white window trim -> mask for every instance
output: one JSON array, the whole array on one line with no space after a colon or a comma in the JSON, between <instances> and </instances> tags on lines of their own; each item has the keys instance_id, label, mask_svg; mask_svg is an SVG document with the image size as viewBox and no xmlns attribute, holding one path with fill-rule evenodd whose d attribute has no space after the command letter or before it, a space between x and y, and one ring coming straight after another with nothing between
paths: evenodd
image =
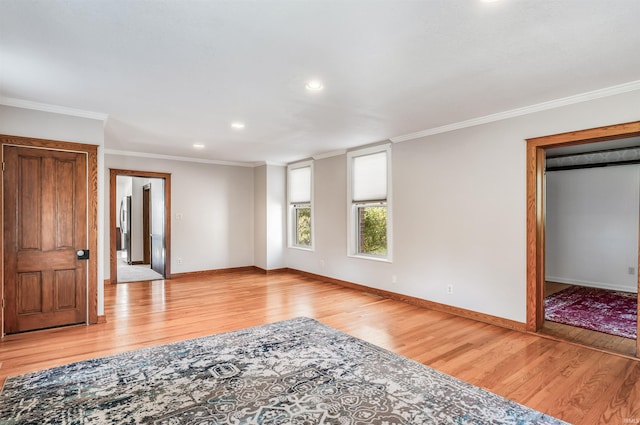
<instances>
[{"instance_id":1,"label":"white window trim","mask_svg":"<svg viewBox=\"0 0 640 425\"><path fill-rule=\"evenodd\" d=\"M382 144L366 148L351 151L347 153L347 220L348 226L347 257L355 258L392 263L393 254L393 234L392 189L391 144ZM387 169L387 197L386 201L387 207L387 252L386 256L380 256L358 253L358 230L355 204L352 200L352 174L353 158L377 153L386 151Z\"/></svg>"},{"instance_id":2,"label":"white window trim","mask_svg":"<svg viewBox=\"0 0 640 425\"><path fill-rule=\"evenodd\" d=\"M315 219L314 206L314 160L309 160L287 165L287 242L288 248L306 251L315 251L315 227L314 223ZM290 171L293 170L306 167L310 167L310 197L311 217L310 221L311 231L311 244L308 246L299 245L295 244L294 223L294 209L290 200L291 196Z\"/></svg>"}]
</instances>

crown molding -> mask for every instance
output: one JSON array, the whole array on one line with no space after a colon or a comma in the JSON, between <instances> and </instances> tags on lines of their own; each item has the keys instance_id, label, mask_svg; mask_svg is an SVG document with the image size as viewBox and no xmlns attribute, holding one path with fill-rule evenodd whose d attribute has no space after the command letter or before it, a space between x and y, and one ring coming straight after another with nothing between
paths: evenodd
<instances>
[{"instance_id":1,"label":"crown molding","mask_svg":"<svg viewBox=\"0 0 640 425\"><path fill-rule=\"evenodd\" d=\"M393 143L398 143L413 140L420 138L475 126L507 119L556 108L629 92L640 90L640 80L634 81L610 87L550 101L540 103L529 106L467 120L420 131L390 138Z\"/></svg>"},{"instance_id":2,"label":"crown molding","mask_svg":"<svg viewBox=\"0 0 640 425\"><path fill-rule=\"evenodd\" d=\"M112 155L136 157L155 159L172 160L177 161L201 163L210 164L231 166L246 167L252 168L256 167L258 163L240 162L231 161L215 160L177 156L140 152L117 150L109 149L105 149L103 153Z\"/></svg>"},{"instance_id":3,"label":"crown molding","mask_svg":"<svg viewBox=\"0 0 640 425\"><path fill-rule=\"evenodd\" d=\"M294 161L287 164L285 165L289 168L293 168L309 166L313 164L314 158L311 157L303 159Z\"/></svg>"},{"instance_id":4,"label":"crown molding","mask_svg":"<svg viewBox=\"0 0 640 425\"><path fill-rule=\"evenodd\" d=\"M82 110L78 109L43 103L8 97L0 96L0 104L7 106L53 113L104 121L108 118L108 114L98 112Z\"/></svg>"},{"instance_id":5,"label":"crown molding","mask_svg":"<svg viewBox=\"0 0 640 425\"><path fill-rule=\"evenodd\" d=\"M345 154L346 154L347 150L345 149L338 149L340 150L336 150L323 153L316 154L311 157L315 160L319 160L328 158L338 156Z\"/></svg>"},{"instance_id":6,"label":"crown molding","mask_svg":"<svg viewBox=\"0 0 640 425\"><path fill-rule=\"evenodd\" d=\"M282 162L270 161L259 161L252 163L253 165L253 167L268 166L278 166L283 167L287 166L287 164Z\"/></svg>"}]
</instances>

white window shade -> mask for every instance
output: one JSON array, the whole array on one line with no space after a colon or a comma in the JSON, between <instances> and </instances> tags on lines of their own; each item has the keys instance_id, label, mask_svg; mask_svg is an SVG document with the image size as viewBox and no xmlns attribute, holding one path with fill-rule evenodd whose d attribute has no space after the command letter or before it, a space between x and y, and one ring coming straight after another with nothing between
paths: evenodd
<instances>
[{"instance_id":1,"label":"white window shade","mask_svg":"<svg viewBox=\"0 0 640 425\"><path fill-rule=\"evenodd\" d=\"M292 169L289 174L290 180L290 196L289 203L307 203L311 201L311 167L302 167L300 168Z\"/></svg>"},{"instance_id":2,"label":"white window shade","mask_svg":"<svg viewBox=\"0 0 640 425\"><path fill-rule=\"evenodd\" d=\"M386 152L379 152L374 154L354 157L352 167L352 200L357 202L362 201L387 200L387 157Z\"/></svg>"}]
</instances>

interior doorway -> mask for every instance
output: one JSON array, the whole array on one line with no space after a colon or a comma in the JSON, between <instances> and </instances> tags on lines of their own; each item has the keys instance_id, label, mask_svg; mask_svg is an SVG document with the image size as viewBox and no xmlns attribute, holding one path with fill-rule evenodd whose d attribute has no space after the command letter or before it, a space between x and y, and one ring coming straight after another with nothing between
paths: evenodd
<instances>
[{"instance_id":1,"label":"interior doorway","mask_svg":"<svg viewBox=\"0 0 640 425\"><path fill-rule=\"evenodd\" d=\"M545 225L546 221L545 190L545 174L546 153L547 149L630 138L640 136L640 121L537 138L527 140L527 329L536 332L543 328L545 321L544 303L545 293ZM636 338L635 354L636 358L640 352L640 344ZM638 279L637 288L640 288L640 279ZM640 330L640 323L636 323L638 330ZM640 266L640 258L635 259ZM598 347L604 349L607 347Z\"/></svg>"},{"instance_id":2,"label":"interior doorway","mask_svg":"<svg viewBox=\"0 0 640 425\"><path fill-rule=\"evenodd\" d=\"M171 275L170 268L171 241L170 234L171 200L170 196L171 184L170 174L164 173L130 170L110 169L110 234L114 235L110 240L110 283L117 283L119 266L125 265L122 259L126 255L126 265L134 267L145 263L147 270L142 273L134 273L141 278L135 280L150 280L158 278L170 279ZM124 191L118 184L118 179L128 179L136 182L136 188L132 183L130 188ZM126 199L126 208L122 207ZM123 213L125 218L122 222Z\"/></svg>"}]
</instances>

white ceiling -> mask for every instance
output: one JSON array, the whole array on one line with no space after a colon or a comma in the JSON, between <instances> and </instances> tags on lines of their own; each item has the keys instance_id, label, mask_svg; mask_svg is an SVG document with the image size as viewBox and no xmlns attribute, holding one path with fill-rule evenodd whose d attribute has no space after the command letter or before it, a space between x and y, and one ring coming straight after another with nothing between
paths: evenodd
<instances>
[{"instance_id":1,"label":"white ceiling","mask_svg":"<svg viewBox=\"0 0 640 425\"><path fill-rule=\"evenodd\" d=\"M262 161L282 163L396 137L639 80L640 76L640 0L504 0L490 4L477 0L225 0L195 1L161 0L147 1L125 0L0 0L0 94L7 104L21 100L108 114L104 141L109 149L228 161ZM314 77L324 81L323 91L310 94L304 84ZM240 132L229 127L234 119L247 123ZM206 149L194 151L193 143L204 143Z\"/></svg>"}]
</instances>

